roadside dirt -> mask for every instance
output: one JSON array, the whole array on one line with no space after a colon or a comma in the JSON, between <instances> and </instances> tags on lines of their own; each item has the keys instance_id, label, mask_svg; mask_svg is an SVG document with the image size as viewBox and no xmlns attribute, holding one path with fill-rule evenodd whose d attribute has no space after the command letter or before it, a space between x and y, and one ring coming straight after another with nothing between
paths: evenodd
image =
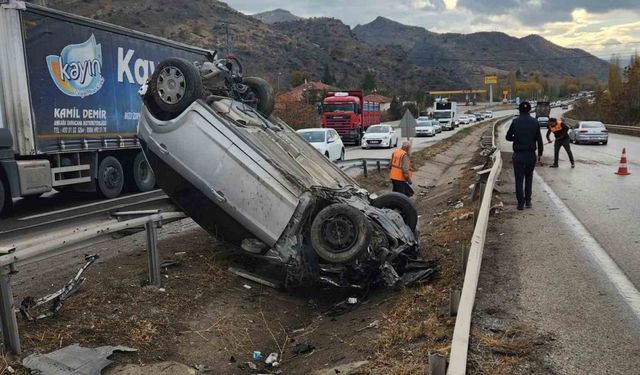
<instances>
[{"instance_id":1,"label":"roadside dirt","mask_svg":"<svg viewBox=\"0 0 640 375\"><path fill-rule=\"evenodd\" d=\"M52 351L76 342L86 346L123 345L137 348L139 352L113 355L116 365L104 373L119 374L194 373L186 365L205 364L216 374L274 373L297 374L312 373L324 369L335 375L333 366L353 364L340 373L407 374L424 373L429 352L448 352L454 320L447 315L449 290L461 286L462 250L468 246L473 227L469 185L474 182L475 174L469 167L481 163L479 155L479 137L484 127L459 133L438 145L414 154L416 201L420 214L420 235L424 257L439 261L441 270L433 282L420 287L401 290L377 290L367 295L340 293L335 291L311 290L303 294L289 294L242 279L229 272L228 267L239 267L254 272L273 272L251 258L238 253L218 242L188 221L166 225L159 245L163 260L177 260L181 264L167 268L162 291L144 285L147 277L144 237L140 234L103 244L99 250L106 255L84 274L87 279L79 293L70 298L55 317L36 322L27 322L18 317L25 354ZM82 256L77 255L67 262L70 267L52 273L34 272L16 274L16 303L28 295L38 297L57 289L75 273L71 266L81 263ZM390 187L385 174L360 180L361 185L373 192L387 191ZM328 314L334 304L354 296L359 301L350 312L336 316ZM278 354L280 367L264 369L264 361L252 361L253 351L260 351L265 358L272 352ZM307 344L315 348L297 355L292 351L297 344ZM19 369L19 359L7 357L7 363ZM45 269L45 264L35 264L30 269ZM249 369L249 363L258 365L258 370ZM89 253L97 249L82 249Z\"/></svg>"}]
</instances>

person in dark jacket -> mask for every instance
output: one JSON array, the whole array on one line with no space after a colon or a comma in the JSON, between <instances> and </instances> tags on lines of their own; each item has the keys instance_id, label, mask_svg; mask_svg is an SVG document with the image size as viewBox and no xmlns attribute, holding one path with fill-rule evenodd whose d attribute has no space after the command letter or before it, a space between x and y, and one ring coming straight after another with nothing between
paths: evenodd
<instances>
[{"instance_id":1,"label":"person in dark jacket","mask_svg":"<svg viewBox=\"0 0 640 375\"><path fill-rule=\"evenodd\" d=\"M570 146L570 140L568 134L569 127L563 123L554 118L550 118L548 124L548 130L546 134L546 138L549 144L552 142L550 138L551 133L553 133L555 138L554 147L554 163L550 167L554 168L558 168L559 152L561 147L564 147L569 157L571 163L571 167L575 168L574 158Z\"/></svg>"},{"instance_id":2,"label":"person in dark jacket","mask_svg":"<svg viewBox=\"0 0 640 375\"><path fill-rule=\"evenodd\" d=\"M537 120L530 116L531 106L529 102L524 101L519 106L520 116L513 120L506 135L506 140L513 143L513 157L512 157L515 179L516 194L518 205L518 210L523 210L525 206L531 209L532 186L533 174L536 163L536 149L537 151L537 161L541 163L543 151L543 143L541 134Z\"/></svg>"}]
</instances>

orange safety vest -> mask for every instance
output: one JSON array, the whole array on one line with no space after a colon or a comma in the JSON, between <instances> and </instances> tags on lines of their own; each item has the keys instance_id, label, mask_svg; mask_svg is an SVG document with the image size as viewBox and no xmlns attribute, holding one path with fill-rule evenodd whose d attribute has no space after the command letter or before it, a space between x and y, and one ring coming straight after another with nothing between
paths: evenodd
<instances>
[{"instance_id":1,"label":"orange safety vest","mask_svg":"<svg viewBox=\"0 0 640 375\"><path fill-rule=\"evenodd\" d=\"M391 158L390 175L390 179L400 181L405 181L404 173L402 166L402 160L405 155L407 155L406 151L400 149L396 149L393 153ZM409 158L409 178L412 178L411 160Z\"/></svg>"},{"instance_id":2,"label":"orange safety vest","mask_svg":"<svg viewBox=\"0 0 640 375\"><path fill-rule=\"evenodd\" d=\"M554 133L558 132L562 130L562 123L559 121L557 121L556 124L549 127L550 131Z\"/></svg>"}]
</instances>

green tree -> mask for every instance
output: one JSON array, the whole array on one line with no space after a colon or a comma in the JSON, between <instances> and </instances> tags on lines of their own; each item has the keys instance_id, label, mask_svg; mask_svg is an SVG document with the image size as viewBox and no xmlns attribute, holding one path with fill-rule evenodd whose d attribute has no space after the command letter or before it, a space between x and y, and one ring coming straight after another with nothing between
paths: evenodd
<instances>
[{"instance_id":1,"label":"green tree","mask_svg":"<svg viewBox=\"0 0 640 375\"><path fill-rule=\"evenodd\" d=\"M361 84L362 89L366 92L370 92L376 89L377 85L376 84L375 74L370 71L366 71L365 75Z\"/></svg>"},{"instance_id":2,"label":"green tree","mask_svg":"<svg viewBox=\"0 0 640 375\"><path fill-rule=\"evenodd\" d=\"M611 59L609 63L608 76L608 87L609 93L612 99L617 99L622 89L621 70L620 61L619 57L614 55Z\"/></svg>"},{"instance_id":3,"label":"green tree","mask_svg":"<svg viewBox=\"0 0 640 375\"><path fill-rule=\"evenodd\" d=\"M401 118L403 114L402 108L403 110L402 104L400 100L397 96L392 97L392 101L388 110L390 116L392 120L397 120Z\"/></svg>"},{"instance_id":4,"label":"green tree","mask_svg":"<svg viewBox=\"0 0 640 375\"><path fill-rule=\"evenodd\" d=\"M322 78L322 82L326 84L330 85L334 84L335 80L332 74L331 73L330 68L328 64L325 64Z\"/></svg>"},{"instance_id":5,"label":"green tree","mask_svg":"<svg viewBox=\"0 0 640 375\"><path fill-rule=\"evenodd\" d=\"M310 73L306 71L292 71L290 77L290 82L293 87L296 87L305 83L306 82L310 81L311 77Z\"/></svg>"}]
</instances>

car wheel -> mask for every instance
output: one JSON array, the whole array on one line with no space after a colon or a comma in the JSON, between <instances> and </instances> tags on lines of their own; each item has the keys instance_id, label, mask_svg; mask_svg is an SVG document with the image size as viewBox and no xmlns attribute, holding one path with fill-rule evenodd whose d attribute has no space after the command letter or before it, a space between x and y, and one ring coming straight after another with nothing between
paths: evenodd
<instances>
[{"instance_id":1,"label":"car wheel","mask_svg":"<svg viewBox=\"0 0 640 375\"><path fill-rule=\"evenodd\" d=\"M247 101L250 105L258 110L263 116L268 117L270 116L274 109L275 103L275 97L273 89L269 83L263 79L258 77L248 77L243 79L243 83L249 87L249 91L243 95L242 99Z\"/></svg>"},{"instance_id":2,"label":"car wheel","mask_svg":"<svg viewBox=\"0 0 640 375\"><path fill-rule=\"evenodd\" d=\"M603 142L603 145L607 145L608 141L604 141L606 142Z\"/></svg>"},{"instance_id":3,"label":"car wheel","mask_svg":"<svg viewBox=\"0 0 640 375\"><path fill-rule=\"evenodd\" d=\"M372 235L372 228L366 216L359 210L349 205L340 203L336 203L328 206L321 210L312 221L310 232L310 240L312 246L320 257L325 260L332 263L344 263L355 259L364 251L368 248Z\"/></svg>"},{"instance_id":4,"label":"car wheel","mask_svg":"<svg viewBox=\"0 0 640 375\"><path fill-rule=\"evenodd\" d=\"M124 175L121 163L114 156L107 156L99 164L97 177L98 191L99 195L105 198L115 198L120 194L124 186Z\"/></svg>"},{"instance_id":5,"label":"car wheel","mask_svg":"<svg viewBox=\"0 0 640 375\"><path fill-rule=\"evenodd\" d=\"M327 159L330 159L330 155L328 151L324 151L326 152L324 154Z\"/></svg>"},{"instance_id":6,"label":"car wheel","mask_svg":"<svg viewBox=\"0 0 640 375\"><path fill-rule=\"evenodd\" d=\"M345 160L345 151L343 147L341 150L340 159L338 160L343 161Z\"/></svg>"},{"instance_id":7,"label":"car wheel","mask_svg":"<svg viewBox=\"0 0 640 375\"><path fill-rule=\"evenodd\" d=\"M153 171L146 160L142 152L139 152L134 159L132 166L132 174L134 182L136 187L140 192L144 192L152 190L156 184L156 180Z\"/></svg>"},{"instance_id":8,"label":"car wheel","mask_svg":"<svg viewBox=\"0 0 640 375\"><path fill-rule=\"evenodd\" d=\"M574 141L574 144L579 145L580 144L578 140L576 138Z\"/></svg>"},{"instance_id":9,"label":"car wheel","mask_svg":"<svg viewBox=\"0 0 640 375\"><path fill-rule=\"evenodd\" d=\"M192 63L187 60L179 58L170 58L163 61L157 66L148 83L148 89L143 99L146 106L153 116L161 120L170 120L178 116L195 101L202 97L202 83L200 75L198 71Z\"/></svg>"},{"instance_id":10,"label":"car wheel","mask_svg":"<svg viewBox=\"0 0 640 375\"><path fill-rule=\"evenodd\" d=\"M402 193L392 192L381 195L371 202L371 205L375 207L394 210L400 213L405 223L409 226L412 231L415 231L418 219L418 211L415 202Z\"/></svg>"}]
</instances>

